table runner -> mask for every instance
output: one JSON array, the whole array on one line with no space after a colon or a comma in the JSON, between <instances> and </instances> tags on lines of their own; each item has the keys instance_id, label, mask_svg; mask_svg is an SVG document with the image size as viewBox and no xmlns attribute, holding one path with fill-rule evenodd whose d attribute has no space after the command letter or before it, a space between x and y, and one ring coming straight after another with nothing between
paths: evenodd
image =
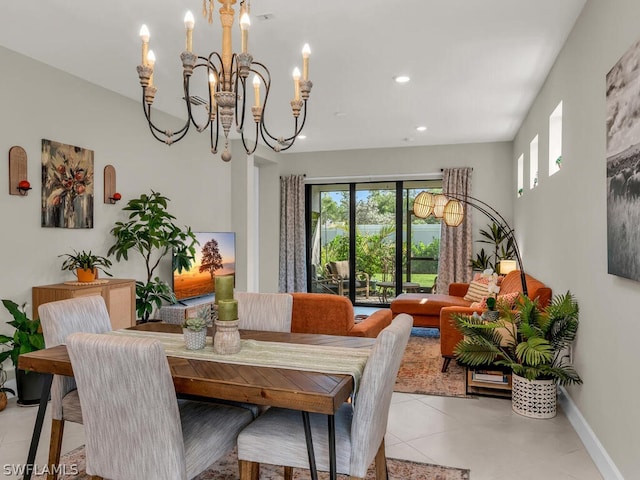
<instances>
[{"instance_id":1,"label":"table runner","mask_svg":"<svg viewBox=\"0 0 640 480\"><path fill-rule=\"evenodd\" d=\"M212 338L208 335L206 347L201 350L187 350L184 343L183 334L171 333L149 332L122 329L108 333L114 335L122 335L157 339L162 343L167 355L171 356L235 364L282 368L325 373L351 375L354 380L354 393L357 389L365 366L371 350L367 348L356 348L274 342L241 339L241 349L239 353L228 355L216 354L213 350Z\"/></svg>"}]
</instances>

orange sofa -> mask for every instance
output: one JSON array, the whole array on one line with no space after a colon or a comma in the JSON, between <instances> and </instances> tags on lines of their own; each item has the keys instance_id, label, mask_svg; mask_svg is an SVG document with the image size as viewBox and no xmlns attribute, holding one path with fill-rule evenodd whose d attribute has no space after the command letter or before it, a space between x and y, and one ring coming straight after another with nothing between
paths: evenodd
<instances>
[{"instance_id":1,"label":"orange sofa","mask_svg":"<svg viewBox=\"0 0 640 480\"><path fill-rule=\"evenodd\" d=\"M305 333L368 337L375 338L386 326L390 325L392 318L391 309L381 309L356 324L354 310L350 300L345 297L331 294L311 293L292 293L293 301L291 331L295 333Z\"/></svg>"},{"instance_id":2,"label":"orange sofa","mask_svg":"<svg viewBox=\"0 0 640 480\"><path fill-rule=\"evenodd\" d=\"M453 322L452 315L457 314L465 314L469 315L475 312L482 313L482 309L472 308L468 306L455 305L457 306L444 306L440 312L440 334L441 354L443 358L442 372L446 371L450 362L454 357L454 349L458 342L463 338ZM528 296L529 298L538 300L540 306L544 308L549 304L553 291L540 281L525 273ZM520 271L516 270L511 272L505 276L500 285L500 291L498 295L502 295L517 292L522 293L522 285L520 275ZM465 296L470 284L462 283L455 283L450 285L449 293L461 298Z\"/></svg>"}]
</instances>

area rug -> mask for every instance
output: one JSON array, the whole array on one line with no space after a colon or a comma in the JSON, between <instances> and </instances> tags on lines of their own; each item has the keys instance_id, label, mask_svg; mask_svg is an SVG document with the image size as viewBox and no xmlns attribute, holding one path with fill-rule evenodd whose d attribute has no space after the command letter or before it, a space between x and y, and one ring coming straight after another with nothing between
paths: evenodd
<instances>
[{"instance_id":1,"label":"area rug","mask_svg":"<svg viewBox=\"0 0 640 480\"><path fill-rule=\"evenodd\" d=\"M446 373L441 373L442 361L440 350L440 344L439 333L437 329L413 328L399 371L394 389L395 392L459 397L467 397L465 390L465 369L452 360Z\"/></svg>"},{"instance_id":2,"label":"area rug","mask_svg":"<svg viewBox=\"0 0 640 480\"><path fill-rule=\"evenodd\" d=\"M389 480L469 480L470 476L469 470L434 465L389 458L388 462ZM214 464L209 469L197 476L194 480L239 480L237 457L234 450ZM62 456L60 464L65 466L64 470L65 474L59 476L59 480L88 480L89 476L85 472L85 464L84 447L80 447ZM261 465L260 480L278 480L283 478L283 468L267 465ZM306 480L310 478L306 470L294 469L293 480ZM375 480L375 472L372 466L368 473L366 479ZM33 480L44 480L46 475L34 475ZM319 473L319 479L324 480L328 479L328 474ZM348 476L338 475L339 480L347 480Z\"/></svg>"}]
</instances>

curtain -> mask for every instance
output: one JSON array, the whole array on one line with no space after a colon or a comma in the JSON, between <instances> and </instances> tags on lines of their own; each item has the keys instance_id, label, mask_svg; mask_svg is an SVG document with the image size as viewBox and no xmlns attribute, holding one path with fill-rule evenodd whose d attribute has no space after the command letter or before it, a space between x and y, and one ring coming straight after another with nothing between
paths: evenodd
<instances>
[{"instance_id":1,"label":"curtain","mask_svg":"<svg viewBox=\"0 0 640 480\"><path fill-rule=\"evenodd\" d=\"M306 273L305 220L305 198L304 175L281 176L280 183L280 231L279 292L307 292Z\"/></svg>"},{"instance_id":2,"label":"curtain","mask_svg":"<svg viewBox=\"0 0 640 480\"><path fill-rule=\"evenodd\" d=\"M472 230L471 207L462 202L465 214L462 224L457 227L449 227L442 222L439 263L436 292L447 295L450 282L470 282L472 275L470 261L472 254ZM443 194L471 195L471 178L472 168L453 168L451 169L443 169Z\"/></svg>"}]
</instances>

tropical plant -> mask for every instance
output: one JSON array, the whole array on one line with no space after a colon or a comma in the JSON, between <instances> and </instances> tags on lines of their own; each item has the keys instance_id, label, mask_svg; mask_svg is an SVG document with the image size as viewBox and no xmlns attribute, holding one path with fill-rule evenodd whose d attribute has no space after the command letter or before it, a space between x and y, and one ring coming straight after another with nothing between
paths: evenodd
<instances>
[{"instance_id":1,"label":"tropical plant","mask_svg":"<svg viewBox=\"0 0 640 480\"><path fill-rule=\"evenodd\" d=\"M153 275L162 258L169 252L173 252L173 270L181 271L189 268L195 257L196 236L189 227L182 229L174 224L175 217L167 211L168 198L152 190L150 195L144 194L129 201L122 211L130 211L128 221L116 223L111 233L115 238L115 242L108 251L108 256L115 255L117 261L128 260L129 251L132 250L139 253L145 261L147 276L144 282L136 281L136 312L142 322L146 322L154 309L160 307L163 301L175 302L175 296L170 287L157 276Z\"/></svg>"},{"instance_id":2,"label":"tropical plant","mask_svg":"<svg viewBox=\"0 0 640 480\"><path fill-rule=\"evenodd\" d=\"M77 269L93 270L98 269L103 271L106 275L111 276L111 275L106 269L112 266L112 262L108 259L99 255L95 255L90 251L87 252L83 250L80 253L74 250L72 254L63 254L58 257L67 257L63 262L61 269L66 270L73 271Z\"/></svg>"},{"instance_id":3,"label":"tropical plant","mask_svg":"<svg viewBox=\"0 0 640 480\"><path fill-rule=\"evenodd\" d=\"M519 301L519 311L514 311L504 305L499 305L502 317L496 321L487 321L476 314L470 316L459 314L453 317L457 327L464 336L454 349L457 360L464 365L471 367L494 365L508 368L516 374L530 380L543 379L552 379L561 385L574 384L581 384L582 380L571 363L568 351L577 334L579 310L578 305L571 292L555 296L546 308L540 309L537 300L532 301L528 297L521 295Z\"/></svg>"},{"instance_id":4,"label":"tropical plant","mask_svg":"<svg viewBox=\"0 0 640 480\"><path fill-rule=\"evenodd\" d=\"M470 262L471 267L475 270L485 270L489 268L497 272L500 260L515 258L515 246L514 239L507 228L494 222L487 229L481 229L479 232L483 238L477 242L492 245L492 252L488 253L482 248Z\"/></svg>"},{"instance_id":5,"label":"tropical plant","mask_svg":"<svg viewBox=\"0 0 640 480\"><path fill-rule=\"evenodd\" d=\"M19 307L14 301L3 299L2 302L6 309L11 313L13 320L6 323L16 328L12 337L6 335L0 334L0 345L6 346L10 349L0 352L0 364L9 357L17 370L19 355L42 349L45 347L43 334L39 330L40 324L40 320L32 320L28 318L25 312L26 303Z\"/></svg>"}]
</instances>

